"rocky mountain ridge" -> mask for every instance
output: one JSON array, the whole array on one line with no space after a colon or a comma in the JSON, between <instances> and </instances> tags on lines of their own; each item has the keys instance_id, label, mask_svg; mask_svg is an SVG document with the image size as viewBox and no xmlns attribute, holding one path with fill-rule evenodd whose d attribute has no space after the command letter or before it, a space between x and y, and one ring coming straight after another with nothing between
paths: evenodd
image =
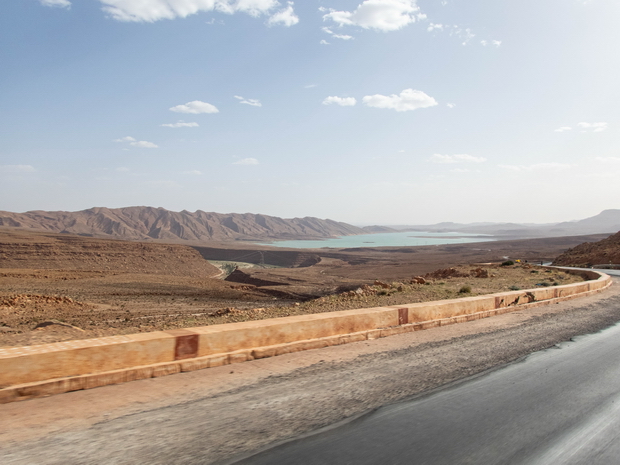
<instances>
[{"instance_id":1,"label":"rocky mountain ridge","mask_svg":"<svg viewBox=\"0 0 620 465\"><path fill-rule=\"evenodd\" d=\"M181 240L198 242L244 240L304 239L315 239L369 233L365 229L328 219L324 220L312 217L287 219L259 214L224 214L200 211L192 212L187 211L175 212L161 208L147 207L130 207L113 209L97 207L77 212L64 212L32 211L24 213L16 213L0 211L0 226L44 231L56 233L70 233L84 236L142 241L151 239L171 241Z\"/></svg>"}]
</instances>

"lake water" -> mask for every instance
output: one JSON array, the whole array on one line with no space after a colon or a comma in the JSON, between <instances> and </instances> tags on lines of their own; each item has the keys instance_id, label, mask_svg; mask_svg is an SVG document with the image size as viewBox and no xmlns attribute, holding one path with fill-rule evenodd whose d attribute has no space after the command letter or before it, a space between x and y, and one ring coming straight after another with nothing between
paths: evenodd
<instances>
[{"instance_id":1,"label":"lake water","mask_svg":"<svg viewBox=\"0 0 620 465\"><path fill-rule=\"evenodd\" d=\"M493 241L495 239L491 236L475 234L467 234L455 232L440 233L420 232L418 231L410 232L388 233L373 234L350 236L344 236L322 240L304 240L276 241L269 243L261 243L261 245L269 245L278 247L297 248L349 248L370 247L393 246L422 246L427 245L450 244Z\"/></svg>"}]
</instances>

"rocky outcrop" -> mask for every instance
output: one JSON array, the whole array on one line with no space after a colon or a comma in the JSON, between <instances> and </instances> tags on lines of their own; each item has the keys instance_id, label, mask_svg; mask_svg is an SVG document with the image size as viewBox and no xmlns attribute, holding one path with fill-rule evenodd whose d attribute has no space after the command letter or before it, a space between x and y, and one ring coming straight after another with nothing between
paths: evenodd
<instances>
[{"instance_id":1,"label":"rocky outcrop","mask_svg":"<svg viewBox=\"0 0 620 465\"><path fill-rule=\"evenodd\" d=\"M598 242L586 242L568 250L554 260L552 265L566 266L589 267L595 265L599 265L620 264L620 232Z\"/></svg>"},{"instance_id":2,"label":"rocky outcrop","mask_svg":"<svg viewBox=\"0 0 620 465\"><path fill-rule=\"evenodd\" d=\"M203 258L198 251L191 247L183 245L134 242L115 240L107 240L67 235L0 230L0 269L72 270L77 271L158 274L194 277L210 277L219 275L219 270Z\"/></svg>"}]
</instances>

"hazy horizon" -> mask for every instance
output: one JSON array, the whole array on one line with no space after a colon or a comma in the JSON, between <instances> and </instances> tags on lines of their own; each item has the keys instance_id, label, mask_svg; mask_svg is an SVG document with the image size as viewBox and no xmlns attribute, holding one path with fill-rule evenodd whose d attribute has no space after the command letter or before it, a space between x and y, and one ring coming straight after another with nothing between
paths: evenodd
<instances>
[{"instance_id":1,"label":"hazy horizon","mask_svg":"<svg viewBox=\"0 0 620 465\"><path fill-rule=\"evenodd\" d=\"M618 113L620 58L613 45L620 40L620 2L609 0L528 0L511 4L489 0L320 0L303 2L204 0L25 0L0 4L0 36L3 40L0 107L0 211L77 211L99 206L115 208L148 204L174 211L250 212L286 218L311 216L360 225L401 225L486 222L553 223L583 219L617 207L620 196L620 117Z\"/></svg>"},{"instance_id":2,"label":"hazy horizon","mask_svg":"<svg viewBox=\"0 0 620 465\"><path fill-rule=\"evenodd\" d=\"M538 223L534 222L496 222L492 221L464 222L457 222L449 220L444 220L433 223L424 223L420 222L414 223L383 223L361 222L349 223L336 218L329 218L313 217L322 220L328 220L345 223L361 228L377 226L380 227L389 227L393 229L423 226L433 226L438 224L449 223L468 225L478 225L507 224L511 223L518 224L525 226L541 226L566 222L575 222L589 218L582 218L564 219L559 221L553 222ZM200 209L192 211L185 209L180 211L172 210L167 210L175 213L179 213L186 211L193 214L199 211L224 215L230 214L275 216L259 212L217 212ZM98 206L88 208L81 210L54 210L56 211L46 210L49 212L57 212L76 213L92 209L102 208L115 209L111 207L104 207ZM145 206L127 206L117 208L151 208L158 209L165 207ZM280 217L284 219L303 218L308 216L297 215L289 217ZM43 211L38 209L21 212L10 212L20 214L39 211ZM604 212L600 212L592 216L597 216ZM610 209L612 210L619 211L619 209Z\"/></svg>"}]
</instances>

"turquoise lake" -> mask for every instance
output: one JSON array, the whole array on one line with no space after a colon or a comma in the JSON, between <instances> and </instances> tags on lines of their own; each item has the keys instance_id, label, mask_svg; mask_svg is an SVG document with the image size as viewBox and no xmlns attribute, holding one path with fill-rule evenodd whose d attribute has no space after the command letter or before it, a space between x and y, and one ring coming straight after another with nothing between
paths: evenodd
<instances>
[{"instance_id":1,"label":"turquoise lake","mask_svg":"<svg viewBox=\"0 0 620 465\"><path fill-rule=\"evenodd\" d=\"M350 236L344 236L322 240L304 240L276 241L269 243L259 243L262 245L267 245L279 247L296 248L352 248L367 247L396 246L417 246L447 244L453 244L477 242L484 242L496 240L491 236L475 234L467 234L455 232L440 233L420 232L418 231L410 232L388 233L373 234Z\"/></svg>"}]
</instances>

